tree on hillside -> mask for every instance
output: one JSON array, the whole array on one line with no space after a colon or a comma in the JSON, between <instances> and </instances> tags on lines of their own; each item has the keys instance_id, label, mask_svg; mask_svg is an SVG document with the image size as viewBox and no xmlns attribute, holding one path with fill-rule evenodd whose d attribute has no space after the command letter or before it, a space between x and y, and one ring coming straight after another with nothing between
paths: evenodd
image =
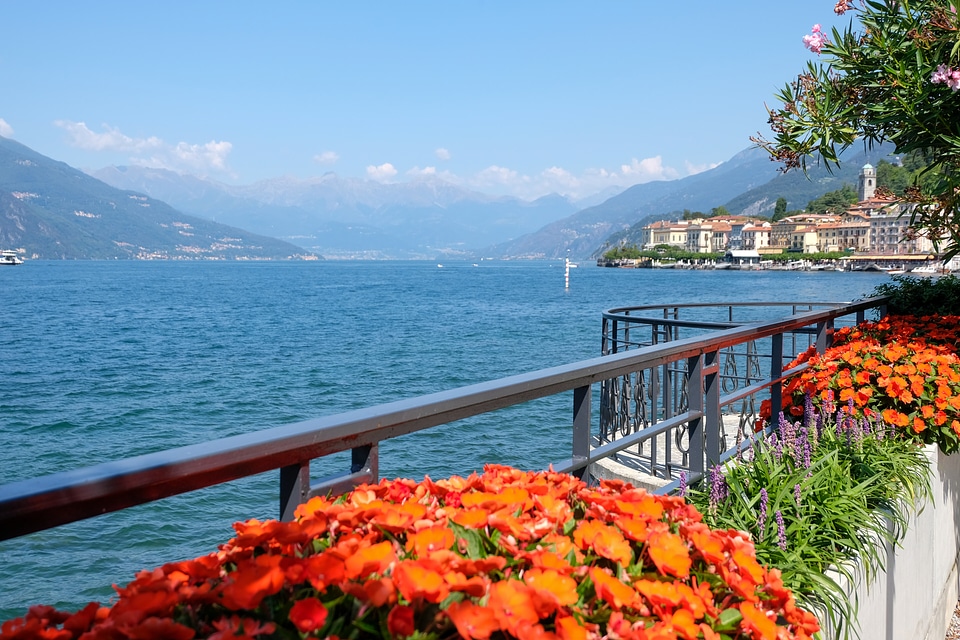
<instances>
[{"instance_id":1,"label":"tree on hillside","mask_svg":"<svg viewBox=\"0 0 960 640\"><path fill-rule=\"evenodd\" d=\"M685 220L693 220L697 219L706 218L707 216L705 213L698 211L691 212L690 210L684 208L682 219Z\"/></svg>"},{"instance_id":2,"label":"tree on hillside","mask_svg":"<svg viewBox=\"0 0 960 640\"><path fill-rule=\"evenodd\" d=\"M713 217L728 217L732 214L723 206L719 206L711 209L710 216Z\"/></svg>"},{"instance_id":3,"label":"tree on hillside","mask_svg":"<svg viewBox=\"0 0 960 640\"><path fill-rule=\"evenodd\" d=\"M829 192L809 202L806 211L810 213L827 213L840 214L846 211L850 206L858 201L858 195L851 185L845 184L841 189Z\"/></svg>"},{"instance_id":4,"label":"tree on hillside","mask_svg":"<svg viewBox=\"0 0 960 640\"><path fill-rule=\"evenodd\" d=\"M953 0L874 0L858 3L848 0L838 0L834 9L838 14L853 13L856 18L842 32L834 28L828 36L817 24L803 40L805 45L822 59L810 62L794 83L787 84L777 95L783 106L769 111L773 142L759 136L752 139L784 164L784 169L806 168L808 157L838 167L840 151L860 142L872 145L886 141L892 142L898 155L922 151L930 161L921 178L907 189L905 198L921 206L914 207L911 222L917 229L926 229L931 238L948 237L944 247L948 256L960 253L960 44L960 21Z\"/></svg>"},{"instance_id":5,"label":"tree on hillside","mask_svg":"<svg viewBox=\"0 0 960 640\"><path fill-rule=\"evenodd\" d=\"M777 199L774 210L773 219L775 220L783 218L787 211L788 201L782 196Z\"/></svg>"}]
</instances>

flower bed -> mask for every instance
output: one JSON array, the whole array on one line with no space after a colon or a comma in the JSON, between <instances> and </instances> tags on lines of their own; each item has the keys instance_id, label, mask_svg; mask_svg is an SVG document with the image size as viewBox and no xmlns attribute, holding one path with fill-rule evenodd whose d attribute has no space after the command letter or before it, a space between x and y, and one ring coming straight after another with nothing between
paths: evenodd
<instances>
[{"instance_id":1,"label":"flower bed","mask_svg":"<svg viewBox=\"0 0 960 640\"><path fill-rule=\"evenodd\" d=\"M821 355L810 349L788 365L787 369L808 361L809 369L790 379L784 386L783 411L796 417L804 415L804 398L810 397L814 405L826 413L834 413L839 403L851 418L880 419L901 429L904 436L925 443L935 443L947 454L960 450L960 359L957 355L958 334L956 330L960 317L954 316L923 317L891 316L880 321L841 329L834 335L834 345ZM770 419L770 403L766 400L761 407L761 418Z\"/></svg>"},{"instance_id":2,"label":"flower bed","mask_svg":"<svg viewBox=\"0 0 960 640\"><path fill-rule=\"evenodd\" d=\"M492 465L480 475L436 481L395 480L361 488L337 500L315 498L299 508L294 522L252 521L235 524L237 536L215 553L143 572L118 592L116 602L108 608L94 603L73 615L42 606L0 626L0 638L218 638L280 637L399 638L495 637L580 639L595 638L809 638L820 629L814 615L799 608L777 571L764 568L756 559L753 543L739 531L709 529L696 509L680 497L660 497L615 481L591 488L572 476L551 472L530 473Z\"/></svg>"}]
</instances>

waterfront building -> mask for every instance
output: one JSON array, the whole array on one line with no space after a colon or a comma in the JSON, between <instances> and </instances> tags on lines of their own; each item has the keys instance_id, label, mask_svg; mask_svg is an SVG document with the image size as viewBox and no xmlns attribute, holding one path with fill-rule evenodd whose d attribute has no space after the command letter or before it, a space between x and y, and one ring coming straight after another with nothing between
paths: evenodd
<instances>
[{"instance_id":1,"label":"waterfront building","mask_svg":"<svg viewBox=\"0 0 960 640\"><path fill-rule=\"evenodd\" d=\"M642 249L648 250L660 245L667 245L685 249L687 242L687 235L690 222L685 220L675 221L669 221L663 220L644 226L641 230Z\"/></svg>"},{"instance_id":2,"label":"waterfront building","mask_svg":"<svg viewBox=\"0 0 960 640\"><path fill-rule=\"evenodd\" d=\"M801 249L794 249L795 241L794 234L799 228L814 227L819 224L838 221L838 216L826 214L798 214L780 220L771 224L770 237L770 246L783 251ZM805 246L805 242L800 240L800 247ZM816 246L816 239L811 242ZM816 252L812 250L808 252Z\"/></svg>"},{"instance_id":3,"label":"waterfront building","mask_svg":"<svg viewBox=\"0 0 960 640\"><path fill-rule=\"evenodd\" d=\"M754 222L743 227L742 232L742 248L746 250L754 250L759 251L770 247L771 224L768 222Z\"/></svg>"},{"instance_id":4,"label":"waterfront building","mask_svg":"<svg viewBox=\"0 0 960 640\"><path fill-rule=\"evenodd\" d=\"M686 251L697 253L720 253L724 252L729 242L731 227L729 223L720 221L689 224L687 235Z\"/></svg>"},{"instance_id":5,"label":"waterfront building","mask_svg":"<svg viewBox=\"0 0 960 640\"><path fill-rule=\"evenodd\" d=\"M798 225L791 233L790 240L789 251L793 252L808 253L815 253L819 251L818 242L817 224Z\"/></svg>"},{"instance_id":6,"label":"waterfront building","mask_svg":"<svg viewBox=\"0 0 960 640\"><path fill-rule=\"evenodd\" d=\"M866 215L858 213L848 213L836 222L830 222L821 224L816 227L818 252L837 252L846 251L865 252L871 250L870 239L871 224L870 220Z\"/></svg>"}]
</instances>

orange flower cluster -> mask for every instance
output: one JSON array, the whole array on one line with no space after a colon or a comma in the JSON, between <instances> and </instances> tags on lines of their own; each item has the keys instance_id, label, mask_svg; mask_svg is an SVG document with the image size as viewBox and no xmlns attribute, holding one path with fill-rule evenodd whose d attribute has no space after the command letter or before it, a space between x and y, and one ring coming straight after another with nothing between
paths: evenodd
<instances>
[{"instance_id":1,"label":"orange flower cluster","mask_svg":"<svg viewBox=\"0 0 960 640\"><path fill-rule=\"evenodd\" d=\"M810 367L784 384L783 409L796 417L802 415L804 398L809 394L814 404L830 413L837 407L857 418L881 418L885 423L899 428L909 436L926 443L937 443L944 452L951 453L960 447L960 360L956 352L960 338L957 329L960 318L954 316L932 317L892 316L880 321L841 329L834 335L834 346L821 355L811 349L786 366L786 370L807 361ZM769 400L761 405L761 418L770 419Z\"/></svg>"},{"instance_id":2,"label":"orange flower cluster","mask_svg":"<svg viewBox=\"0 0 960 640\"><path fill-rule=\"evenodd\" d=\"M140 573L132 583L118 590L118 599L110 609L93 603L74 615L34 606L26 616L0 625L0 638L164 639L289 637L462 638L512 637L529 640L758 638L767 640L811 637L820 629L814 615L798 608L791 592L783 586L779 572L758 565L752 543L741 532L710 530L694 507L678 497L660 497L615 481L592 488L572 476L551 471L532 473L488 465L483 474L417 483L407 480L382 481L335 500L315 498L299 508L295 522L249 521L234 525L238 535L214 554Z\"/></svg>"}]
</instances>

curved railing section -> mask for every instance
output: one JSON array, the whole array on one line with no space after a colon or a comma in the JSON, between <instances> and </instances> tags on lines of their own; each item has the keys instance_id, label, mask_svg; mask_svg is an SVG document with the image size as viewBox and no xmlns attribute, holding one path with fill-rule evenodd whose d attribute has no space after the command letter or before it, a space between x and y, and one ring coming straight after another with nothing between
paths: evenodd
<instances>
[{"instance_id":1,"label":"curved railing section","mask_svg":"<svg viewBox=\"0 0 960 640\"><path fill-rule=\"evenodd\" d=\"M611 309L603 313L601 354L608 355L652 347L782 317L796 317L818 311L836 312L849 308L850 302L744 302L740 303L698 303L625 307ZM824 349L834 327L806 325L796 327L777 336L763 336L729 345L719 350L710 366L715 367L720 398L716 429L720 449L739 451L752 438L759 416L759 402L771 396L768 388L757 389L767 380L778 375L784 365L814 344ZM635 371L603 381L600 387L598 445L611 444L670 421L689 410L691 397L689 393L690 363L677 360L657 367ZM688 430L673 429L671 434L663 433L617 455L617 462L656 478L672 480L680 470L689 469L692 450ZM864 309L855 313L836 317L833 325L864 321ZM876 311L882 315L886 310L879 304Z\"/></svg>"},{"instance_id":2,"label":"curved railing section","mask_svg":"<svg viewBox=\"0 0 960 640\"><path fill-rule=\"evenodd\" d=\"M680 335L681 317L669 318L678 331L648 344L632 343L615 328L609 334L610 352L597 358L354 411L22 481L0 486L0 539L7 539L268 471L279 470L279 517L289 519L297 506L313 496L342 493L362 483L379 481L378 446L384 440L549 396L568 393L572 396L571 456L554 464L554 469L589 479L594 465L632 450L648 451L651 474L671 480L681 468L692 482L723 457L722 409L748 397L768 394L777 413L780 405L781 365L787 356L782 347L795 335L809 335L819 348L826 348L835 324L851 318L862 320L866 311L882 308L886 298L874 298L841 306L810 310L767 321L749 322L736 327L731 319L700 335ZM591 410L595 389L602 387L601 412L617 411L623 397L611 401L613 390L621 388L625 380L636 387L631 396L647 413L613 438L601 439L598 434L611 424ZM766 342L770 345L766 370L742 378L749 383L730 391L723 386L726 353L751 350ZM311 478L310 461L343 451L352 451L350 467L335 475L318 479ZM676 460L658 456L657 438L684 442L683 456ZM626 309L604 314L605 342L609 322L625 323ZM651 394L656 374L664 382ZM669 399L668 403L649 404L652 397ZM628 322L634 327L645 325L636 317ZM670 492L676 482L660 488Z\"/></svg>"}]
</instances>

